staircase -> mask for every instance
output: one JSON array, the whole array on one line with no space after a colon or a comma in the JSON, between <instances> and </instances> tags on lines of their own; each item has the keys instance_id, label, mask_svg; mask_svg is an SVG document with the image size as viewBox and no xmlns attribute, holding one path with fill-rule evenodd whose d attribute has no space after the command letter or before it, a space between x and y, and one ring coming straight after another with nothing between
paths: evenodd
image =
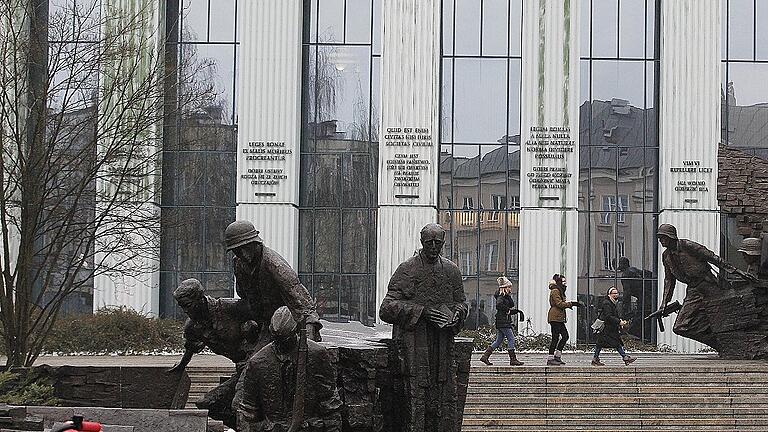
<instances>
[{"instance_id":1,"label":"staircase","mask_svg":"<svg viewBox=\"0 0 768 432\"><path fill-rule=\"evenodd\" d=\"M768 431L768 363L752 362L692 361L688 365L685 358L678 359L673 355L667 355L667 362L661 357L650 360L639 358L636 367L627 367L617 361L604 367L591 367L583 359L574 366L569 365L557 367L528 366L533 363L543 363L540 358L521 367L486 366L473 362L464 415L462 432L499 431L676 431ZM500 357L493 360L502 365Z\"/></svg>"},{"instance_id":2,"label":"staircase","mask_svg":"<svg viewBox=\"0 0 768 432\"><path fill-rule=\"evenodd\" d=\"M185 408L192 409L196 409L195 402L201 398L209 391L213 389L217 386L224 380L230 377L235 371L234 365L229 366L205 367L188 367L186 369L191 381L190 390Z\"/></svg>"}]
</instances>

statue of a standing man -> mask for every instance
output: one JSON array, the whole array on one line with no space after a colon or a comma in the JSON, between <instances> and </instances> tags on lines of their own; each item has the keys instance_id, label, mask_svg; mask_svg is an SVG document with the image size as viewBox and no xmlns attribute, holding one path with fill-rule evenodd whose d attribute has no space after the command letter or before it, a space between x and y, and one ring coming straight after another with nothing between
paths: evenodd
<instances>
[{"instance_id":1,"label":"statue of a standing man","mask_svg":"<svg viewBox=\"0 0 768 432\"><path fill-rule=\"evenodd\" d=\"M456 369L453 365L454 336L461 330L467 311L461 275L456 264L440 256L445 240L445 230L437 224L428 224L421 231L421 243L423 247L415 256L400 264L390 280L387 293L379 310L380 319L394 325L392 338L397 346L408 411L405 415L405 432L454 432L457 424L457 402Z\"/></svg>"}]
</instances>

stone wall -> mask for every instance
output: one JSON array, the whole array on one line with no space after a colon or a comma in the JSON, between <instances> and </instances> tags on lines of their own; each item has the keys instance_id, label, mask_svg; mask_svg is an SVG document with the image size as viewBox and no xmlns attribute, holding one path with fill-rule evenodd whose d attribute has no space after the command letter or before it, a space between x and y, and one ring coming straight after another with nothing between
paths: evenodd
<instances>
[{"instance_id":1,"label":"stone wall","mask_svg":"<svg viewBox=\"0 0 768 432\"><path fill-rule=\"evenodd\" d=\"M54 424L69 420L74 415L82 415L86 421L98 422L104 426L105 432L109 429L115 430L165 432L206 432L207 426L207 410L165 410L104 408L90 407L26 407L27 414L42 420L46 428L51 428Z\"/></svg>"},{"instance_id":2,"label":"stone wall","mask_svg":"<svg viewBox=\"0 0 768 432\"><path fill-rule=\"evenodd\" d=\"M180 409L185 406L190 386L190 379L186 372L181 374L167 374L164 367L119 367L63 366L53 367L45 365L29 369L25 368L14 369L14 372L25 374L34 374L49 381L54 386L54 395L64 406L156 409Z\"/></svg>"},{"instance_id":3,"label":"stone wall","mask_svg":"<svg viewBox=\"0 0 768 432\"><path fill-rule=\"evenodd\" d=\"M763 221L768 219L768 161L748 154L740 150L731 148L721 144L719 148L718 161L719 165L717 194L720 207L722 212L736 219L738 233L745 237L758 237L763 230Z\"/></svg>"}]
</instances>

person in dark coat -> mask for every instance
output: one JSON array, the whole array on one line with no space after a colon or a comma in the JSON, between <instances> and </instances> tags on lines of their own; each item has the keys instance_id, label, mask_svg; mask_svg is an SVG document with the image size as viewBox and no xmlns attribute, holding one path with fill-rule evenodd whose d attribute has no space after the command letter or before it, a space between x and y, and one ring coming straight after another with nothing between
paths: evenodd
<instances>
[{"instance_id":1,"label":"person in dark coat","mask_svg":"<svg viewBox=\"0 0 768 432\"><path fill-rule=\"evenodd\" d=\"M516 358L515 349L515 340L513 330L513 315L517 312L514 308L514 302L511 296L512 282L507 278L502 276L497 279L499 288L494 297L496 301L496 307L495 324L497 331L497 335L496 339L485 351L480 360L487 365L492 365L489 359L493 351L503 343L505 337L508 343L508 351L510 366L519 366L525 364Z\"/></svg>"},{"instance_id":2,"label":"person in dark coat","mask_svg":"<svg viewBox=\"0 0 768 432\"><path fill-rule=\"evenodd\" d=\"M599 332L592 363L593 366L605 366L598 357L603 348L612 348L616 349L626 365L628 365L637 360L625 353L621 334L621 329L627 326L628 322L619 317L617 304L620 291L614 286L608 289L607 295L603 300L600 307L598 318L604 322L604 327Z\"/></svg>"}]
</instances>

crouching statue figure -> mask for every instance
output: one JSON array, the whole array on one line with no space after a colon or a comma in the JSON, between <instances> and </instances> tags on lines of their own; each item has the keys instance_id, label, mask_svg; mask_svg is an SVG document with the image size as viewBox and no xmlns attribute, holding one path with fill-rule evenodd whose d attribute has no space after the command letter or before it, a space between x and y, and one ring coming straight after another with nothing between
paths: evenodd
<instances>
[{"instance_id":1,"label":"crouching statue figure","mask_svg":"<svg viewBox=\"0 0 768 432\"><path fill-rule=\"evenodd\" d=\"M243 394L237 412L239 432L341 432L341 408L342 404L336 384L336 378L330 356L325 347L311 340L307 340L306 330L300 332L301 336L297 335L297 324L288 308L284 305L274 313L269 328L273 341L265 346L250 358L245 369L242 386Z\"/></svg>"}]
</instances>

